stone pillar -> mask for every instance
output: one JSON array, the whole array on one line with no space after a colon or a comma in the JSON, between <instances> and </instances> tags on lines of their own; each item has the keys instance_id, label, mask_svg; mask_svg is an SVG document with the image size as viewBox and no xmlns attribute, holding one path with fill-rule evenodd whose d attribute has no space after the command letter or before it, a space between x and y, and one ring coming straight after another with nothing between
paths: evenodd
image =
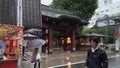
<instances>
[{"instance_id":1,"label":"stone pillar","mask_svg":"<svg viewBox=\"0 0 120 68\"><path fill-rule=\"evenodd\" d=\"M73 51L77 50L76 49L76 47L75 40L76 42L75 37L75 30L73 28L72 33L72 43Z\"/></svg>"},{"instance_id":2,"label":"stone pillar","mask_svg":"<svg viewBox=\"0 0 120 68\"><path fill-rule=\"evenodd\" d=\"M117 51L119 51L119 39L118 37L115 41L116 48L114 49Z\"/></svg>"},{"instance_id":3,"label":"stone pillar","mask_svg":"<svg viewBox=\"0 0 120 68\"><path fill-rule=\"evenodd\" d=\"M116 47L115 50L118 51L120 50L119 47L120 49L120 26L117 26L116 29L117 34L116 37L115 43Z\"/></svg>"},{"instance_id":4,"label":"stone pillar","mask_svg":"<svg viewBox=\"0 0 120 68\"><path fill-rule=\"evenodd\" d=\"M104 37L100 37L100 45L104 45L103 38Z\"/></svg>"},{"instance_id":5,"label":"stone pillar","mask_svg":"<svg viewBox=\"0 0 120 68\"><path fill-rule=\"evenodd\" d=\"M52 53L53 49L53 30L54 29L50 28L48 30L48 41L49 51L47 52Z\"/></svg>"},{"instance_id":6,"label":"stone pillar","mask_svg":"<svg viewBox=\"0 0 120 68\"><path fill-rule=\"evenodd\" d=\"M120 50L120 26L117 25L115 29L115 34L116 38L115 43L115 50L118 51Z\"/></svg>"}]
</instances>

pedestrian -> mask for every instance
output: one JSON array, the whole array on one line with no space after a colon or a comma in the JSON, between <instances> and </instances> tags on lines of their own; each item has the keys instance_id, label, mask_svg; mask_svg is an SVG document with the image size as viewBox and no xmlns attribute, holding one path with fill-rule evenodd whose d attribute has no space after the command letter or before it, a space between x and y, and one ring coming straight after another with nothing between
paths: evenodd
<instances>
[{"instance_id":1,"label":"pedestrian","mask_svg":"<svg viewBox=\"0 0 120 68\"><path fill-rule=\"evenodd\" d=\"M37 67L37 63L38 64L38 68L40 68L40 61L41 57L39 53L39 48L34 48L32 56L32 58L31 62L34 63L34 68L36 68Z\"/></svg>"},{"instance_id":2,"label":"pedestrian","mask_svg":"<svg viewBox=\"0 0 120 68\"><path fill-rule=\"evenodd\" d=\"M3 59L3 49L0 49L0 63Z\"/></svg>"},{"instance_id":3,"label":"pedestrian","mask_svg":"<svg viewBox=\"0 0 120 68\"><path fill-rule=\"evenodd\" d=\"M96 39L91 40L91 41L90 45L91 43L91 47L92 48L88 49L87 57L86 61L85 68L108 68L108 58L106 52L98 46L99 41Z\"/></svg>"},{"instance_id":4,"label":"pedestrian","mask_svg":"<svg viewBox=\"0 0 120 68\"><path fill-rule=\"evenodd\" d=\"M1 64L3 59L3 50L4 49L0 48L0 68L1 68Z\"/></svg>"},{"instance_id":5,"label":"pedestrian","mask_svg":"<svg viewBox=\"0 0 120 68\"><path fill-rule=\"evenodd\" d=\"M3 47L3 50L5 58L8 58L9 52L9 45L5 45L7 46Z\"/></svg>"}]
</instances>

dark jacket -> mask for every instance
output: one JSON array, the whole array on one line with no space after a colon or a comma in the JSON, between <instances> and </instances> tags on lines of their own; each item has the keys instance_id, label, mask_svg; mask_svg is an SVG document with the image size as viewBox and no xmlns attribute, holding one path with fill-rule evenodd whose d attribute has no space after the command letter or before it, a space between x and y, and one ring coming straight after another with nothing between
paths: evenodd
<instances>
[{"instance_id":1,"label":"dark jacket","mask_svg":"<svg viewBox=\"0 0 120 68\"><path fill-rule=\"evenodd\" d=\"M92 52L91 47L88 51L86 62L86 66L89 68L108 68L108 59L105 51L104 50L99 48L94 51L96 52Z\"/></svg>"}]
</instances>

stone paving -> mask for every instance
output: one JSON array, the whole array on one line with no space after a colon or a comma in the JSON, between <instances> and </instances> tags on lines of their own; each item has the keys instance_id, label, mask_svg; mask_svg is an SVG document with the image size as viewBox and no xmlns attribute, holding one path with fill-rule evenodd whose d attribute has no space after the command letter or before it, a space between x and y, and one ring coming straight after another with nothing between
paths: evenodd
<instances>
[{"instance_id":1,"label":"stone paving","mask_svg":"<svg viewBox=\"0 0 120 68\"><path fill-rule=\"evenodd\" d=\"M60 51L56 51L52 53L54 54L44 54L42 55L41 68L48 68L54 66L60 65L67 64L70 62L73 63L78 62L85 61L87 53L87 51L77 51L73 52L58 50ZM33 64L31 63L29 62L31 61L24 61L22 65L22 68L33 68ZM115 55L116 53L117 52L113 52L109 50L106 51L109 57Z\"/></svg>"}]
</instances>

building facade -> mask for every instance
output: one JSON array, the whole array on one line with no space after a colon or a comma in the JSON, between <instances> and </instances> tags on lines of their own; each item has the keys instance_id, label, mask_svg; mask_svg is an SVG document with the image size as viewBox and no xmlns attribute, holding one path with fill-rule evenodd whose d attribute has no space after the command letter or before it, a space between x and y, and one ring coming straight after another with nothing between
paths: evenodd
<instances>
[{"instance_id":1,"label":"building facade","mask_svg":"<svg viewBox=\"0 0 120 68\"><path fill-rule=\"evenodd\" d=\"M107 5L112 4L113 1L111 0L98 0L98 6L99 8Z\"/></svg>"},{"instance_id":2,"label":"building facade","mask_svg":"<svg viewBox=\"0 0 120 68\"><path fill-rule=\"evenodd\" d=\"M83 27L81 26L87 25L87 22L83 21L80 17L76 16L73 15L73 13L68 11L56 9L48 6L42 5L41 4L41 0L22 0L22 6L21 5L21 1L19 4L19 2L17 2L21 0L1 0L0 1L1 4L0 5L0 8L3 8L1 9L0 10L0 17L1 15L0 20L1 24L4 24L17 25L17 23L22 16L22 23L24 27L25 30L32 28L41 28L41 21L44 22L42 24L42 35L41 33L42 38L46 40L47 41L49 42L47 44L46 42L46 47L45 47L49 54L50 53L52 52L54 47L54 43L52 42L56 42L58 40L63 40L66 42L63 44L62 45L68 46L64 48L66 48L66 50L70 50L71 51L75 50L76 44L75 36L76 38L75 30L79 27ZM56 41L56 37L54 37L54 32L57 31L58 31L62 33L63 34L59 35L59 39L58 36ZM18 13L23 14L22 15L19 19L18 16L19 16ZM18 12L20 11L21 11L21 7L22 7L22 12L22 13ZM38 32L36 35L40 35ZM41 20L41 16L42 16L42 20ZM17 10L19 9L19 11Z\"/></svg>"},{"instance_id":3,"label":"building facade","mask_svg":"<svg viewBox=\"0 0 120 68\"><path fill-rule=\"evenodd\" d=\"M42 25L40 24L41 22L40 18L41 20L40 16L41 18L40 14L41 16L40 5L41 1L40 3L41 0L24 0L22 1L23 7L23 18L22 16L23 20L23 25L27 27L31 27L29 28L34 27L39 27Z\"/></svg>"},{"instance_id":4,"label":"building facade","mask_svg":"<svg viewBox=\"0 0 120 68\"><path fill-rule=\"evenodd\" d=\"M107 19L109 16L109 19L111 19L109 24L112 25L114 25L116 23L112 20L119 18L120 18L120 14L119 9L120 11L120 6L119 2L120 2L119 0L98 0L98 8L96 9L94 14L91 18L89 22L91 23L88 25L88 28L91 28L96 24L101 27L101 26L105 26L109 25L105 22L109 21Z\"/></svg>"},{"instance_id":5,"label":"building facade","mask_svg":"<svg viewBox=\"0 0 120 68\"><path fill-rule=\"evenodd\" d=\"M16 25L17 21L17 0L0 0L0 23L5 24L7 24Z\"/></svg>"},{"instance_id":6,"label":"building facade","mask_svg":"<svg viewBox=\"0 0 120 68\"><path fill-rule=\"evenodd\" d=\"M41 1L40 3L41 0L22 0L22 20L23 26L28 27L40 27L41 26L40 22L41 23L40 13L41 13L40 9L40 5ZM0 23L3 24L17 25L17 14L18 12L17 11L18 7L17 9L18 4L18 0L0 0Z\"/></svg>"}]
</instances>

